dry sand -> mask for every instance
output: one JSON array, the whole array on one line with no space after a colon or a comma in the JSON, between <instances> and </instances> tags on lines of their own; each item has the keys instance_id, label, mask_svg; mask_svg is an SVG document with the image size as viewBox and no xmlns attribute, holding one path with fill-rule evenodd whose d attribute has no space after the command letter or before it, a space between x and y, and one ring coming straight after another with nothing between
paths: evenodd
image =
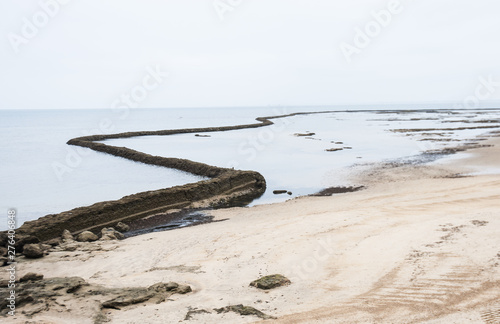
<instances>
[{"instance_id":1,"label":"dry sand","mask_svg":"<svg viewBox=\"0 0 500 324\"><path fill-rule=\"evenodd\" d=\"M192 286L194 293L173 296L161 304L146 303L105 312L111 323L246 323L262 321L254 316L241 316L234 313L217 314L212 309L237 304L252 306L278 319L263 322L281 323L500 323L500 175L493 174L470 177L454 177L457 173L475 171L468 166L500 167L500 142L497 137L489 141L497 146L470 151L467 159L429 166L379 167L361 173L356 182L368 185L367 190L328 197L304 197L277 204L214 211L213 216L222 221L199 226L139 236L118 242L92 243L102 245L102 252L54 252L42 259L29 261L19 257L19 276L29 272L43 273L45 277L80 276L91 283L115 287L147 286L162 281L174 281ZM28 323L93 323L91 308L66 300L65 305L70 311L55 308L35 315ZM248 285L262 275L282 273L291 279L291 285L264 292ZM189 307L208 310L212 313L195 314L191 320L183 321ZM19 312L12 323L24 323L28 319Z\"/></svg>"}]
</instances>

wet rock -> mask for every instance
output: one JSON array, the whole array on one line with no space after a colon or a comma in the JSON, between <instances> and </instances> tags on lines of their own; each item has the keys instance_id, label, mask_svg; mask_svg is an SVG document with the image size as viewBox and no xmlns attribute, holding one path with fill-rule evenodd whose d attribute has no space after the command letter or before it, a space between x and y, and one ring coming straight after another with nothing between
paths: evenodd
<instances>
[{"instance_id":1,"label":"wet rock","mask_svg":"<svg viewBox=\"0 0 500 324\"><path fill-rule=\"evenodd\" d=\"M77 236L76 240L80 242L92 242L98 240L98 236L93 233L89 231L84 231Z\"/></svg>"},{"instance_id":2,"label":"wet rock","mask_svg":"<svg viewBox=\"0 0 500 324\"><path fill-rule=\"evenodd\" d=\"M119 222L115 225L115 229L120 232L122 233L126 232L130 230L130 227L128 225L121 222Z\"/></svg>"},{"instance_id":3,"label":"wet rock","mask_svg":"<svg viewBox=\"0 0 500 324\"><path fill-rule=\"evenodd\" d=\"M239 314L243 316L253 315L258 317L262 319L275 319L275 317L270 316L250 306L244 306L241 304L237 305L235 305L227 306L222 308L214 309L217 313L221 313L234 312Z\"/></svg>"},{"instance_id":4,"label":"wet rock","mask_svg":"<svg viewBox=\"0 0 500 324\"><path fill-rule=\"evenodd\" d=\"M25 244L23 248L23 255L27 258L32 258L32 259L36 258L40 258L44 256L44 252L40 244Z\"/></svg>"},{"instance_id":5,"label":"wet rock","mask_svg":"<svg viewBox=\"0 0 500 324\"><path fill-rule=\"evenodd\" d=\"M124 235L121 233L115 230L115 229L111 227L109 228L103 228L101 231L101 236L100 240L104 240L102 241L109 240L120 240L124 238Z\"/></svg>"},{"instance_id":6,"label":"wet rock","mask_svg":"<svg viewBox=\"0 0 500 324\"><path fill-rule=\"evenodd\" d=\"M44 276L41 274L39 274L31 272L29 273L28 273L22 277L21 276L20 282L33 281L37 281L42 280Z\"/></svg>"},{"instance_id":7,"label":"wet rock","mask_svg":"<svg viewBox=\"0 0 500 324\"><path fill-rule=\"evenodd\" d=\"M195 134L196 137L212 137L209 135L205 135Z\"/></svg>"},{"instance_id":8,"label":"wet rock","mask_svg":"<svg viewBox=\"0 0 500 324\"><path fill-rule=\"evenodd\" d=\"M287 192L288 195L292 195L293 193L290 191Z\"/></svg>"},{"instance_id":9,"label":"wet rock","mask_svg":"<svg viewBox=\"0 0 500 324\"><path fill-rule=\"evenodd\" d=\"M288 192L287 190L273 190L273 194L284 194Z\"/></svg>"},{"instance_id":10,"label":"wet rock","mask_svg":"<svg viewBox=\"0 0 500 324\"><path fill-rule=\"evenodd\" d=\"M7 254L8 249L4 247L0 247L0 257L4 257L7 256L8 252Z\"/></svg>"},{"instance_id":11,"label":"wet rock","mask_svg":"<svg viewBox=\"0 0 500 324\"><path fill-rule=\"evenodd\" d=\"M291 283L289 279L282 275L278 274L274 274L274 275L265 276L258 279L250 283L250 286L252 286L260 289L267 290L282 286L288 285Z\"/></svg>"},{"instance_id":12,"label":"wet rock","mask_svg":"<svg viewBox=\"0 0 500 324\"><path fill-rule=\"evenodd\" d=\"M342 148L329 148L331 149L327 149L324 151L331 152L340 151L344 149Z\"/></svg>"},{"instance_id":13,"label":"wet rock","mask_svg":"<svg viewBox=\"0 0 500 324\"><path fill-rule=\"evenodd\" d=\"M69 230L65 229L62 234L61 237L62 240L65 241L73 241L74 239L74 237Z\"/></svg>"}]
</instances>

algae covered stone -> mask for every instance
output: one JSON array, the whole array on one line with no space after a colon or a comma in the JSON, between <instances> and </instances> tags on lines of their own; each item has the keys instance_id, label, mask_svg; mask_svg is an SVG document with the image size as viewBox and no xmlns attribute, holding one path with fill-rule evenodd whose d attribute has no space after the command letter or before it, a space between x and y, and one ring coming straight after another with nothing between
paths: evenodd
<instances>
[{"instance_id":1,"label":"algae covered stone","mask_svg":"<svg viewBox=\"0 0 500 324\"><path fill-rule=\"evenodd\" d=\"M292 282L289 279L284 276L280 274L273 274L275 275L270 275L262 277L250 283L250 287L251 286L261 289L267 290L282 286L288 285Z\"/></svg>"}]
</instances>

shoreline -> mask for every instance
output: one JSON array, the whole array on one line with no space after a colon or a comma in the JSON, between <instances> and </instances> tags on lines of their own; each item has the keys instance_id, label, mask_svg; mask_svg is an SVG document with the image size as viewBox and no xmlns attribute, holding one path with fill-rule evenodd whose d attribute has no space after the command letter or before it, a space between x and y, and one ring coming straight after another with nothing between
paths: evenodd
<instances>
[{"instance_id":1,"label":"shoreline","mask_svg":"<svg viewBox=\"0 0 500 324\"><path fill-rule=\"evenodd\" d=\"M32 319L48 323L75 321L92 324L99 313L112 323L136 322L153 323L177 322L194 323L250 323L262 321L256 316L241 316L233 312L220 314L213 309L239 304L251 306L274 318L262 323L329 323L333 319L339 323L366 322L398 322L403 318L409 323L479 322L487 319L498 320L500 293L500 219L498 215L498 202L500 198L500 174L456 177L476 170L470 167L480 162L499 164L500 138L496 137L486 141L494 146L474 149L466 159L455 159L439 165L408 165L375 167L359 175L359 179L370 183L365 190L326 197L299 197L286 202L251 207L222 209L210 211L215 220L228 220L170 231L145 234L120 241L99 241L92 243L78 243L77 250L56 249L42 259L32 260L18 258L19 277L33 271L49 277L79 276L92 285L102 285L110 288L145 287L161 282L173 281L189 285L193 291L185 295L174 295L167 301L157 304L147 301L119 309L99 309L98 303L80 299L78 295L56 297L60 304L49 303L48 308L33 315ZM265 292L248 286L251 282L261 276L281 273L291 280L291 284ZM19 312L13 323L23 323L30 318ZM189 312L191 320L185 319Z\"/></svg>"},{"instance_id":2,"label":"shoreline","mask_svg":"<svg viewBox=\"0 0 500 324\"><path fill-rule=\"evenodd\" d=\"M36 220L25 222L19 229L19 234L26 236L37 236L41 241L45 241L56 238L66 229L76 235L81 232L87 230L97 233L106 226L113 226L120 221L131 221L181 208L219 207L238 206L250 201L262 195L266 189L266 179L256 171L240 171L212 166L206 164L178 158L170 158L154 156L123 147L118 147L96 142L112 139L142 136L216 132L269 126L273 124L272 119L283 118L300 115L322 114L340 111L320 111L318 112L298 112L289 114L255 118L259 123L219 127L189 128L169 130L129 132L105 135L95 135L80 137L69 140L67 144L85 147L100 152L142 163L171 168L211 178L212 179L153 191L147 191L123 197L117 200L100 202L89 206L81 207L57 214L46 215ZM475 147L468 145L428 153L433 155L454 153ZM421 129L393 129L389 131L411 133L435 130L451 130L451 128L423 128ZM500 128L500 126L489 125L483 126L453 128L454 130L471 129L486 129ZM396 113L402 115L414 112L406 110L395 111L383 110L378 110L379 115ZM419 113L437 113L436 109L418 110ZM438 111L442 113L453 113L454 109ZM344 111L354 113L365 111ZM472 111L486 110L481 109Z\"/></svg>"}]
</instances>

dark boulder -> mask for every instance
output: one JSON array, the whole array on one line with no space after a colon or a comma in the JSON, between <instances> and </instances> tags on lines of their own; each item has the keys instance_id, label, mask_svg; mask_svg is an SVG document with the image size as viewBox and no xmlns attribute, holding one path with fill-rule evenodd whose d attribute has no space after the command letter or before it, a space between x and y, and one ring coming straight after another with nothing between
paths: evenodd
<instances>
[{"instance_id":1,"label":"dark boulder","mask_svg":"<svg viewBox=\"0 0 500 324\"><path fill-rule=\"evenodd\" d=\"M44 256L44 252L40 244L25 244L23 248L23 252L22 252L26 258L32 258L32 259L36 258L40 258Z\"/></svg>"}]
</instances>

